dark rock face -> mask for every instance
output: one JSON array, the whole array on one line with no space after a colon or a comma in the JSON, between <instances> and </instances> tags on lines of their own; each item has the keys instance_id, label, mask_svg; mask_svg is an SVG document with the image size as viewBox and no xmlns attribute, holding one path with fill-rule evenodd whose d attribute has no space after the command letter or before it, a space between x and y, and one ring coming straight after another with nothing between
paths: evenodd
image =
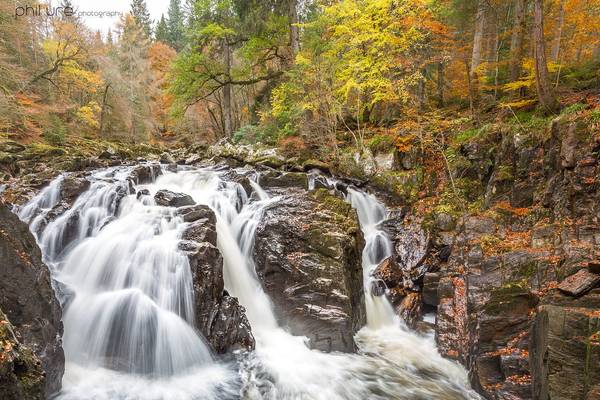
<instances>
[{"instance_id":1,"label":"dark rock face","mask_svg":"<svg viewBox=\"0 0 600 400\"><path fill-rule=\"evenodd\" d=\"M260 177L260 183L263 188L288 187L295 187L299 188L308 189L308 176L304 173L295 172L281 173L274 171L269 171L264 173Z\"/></svg>"},{"instance_id":2,"label":"dark rock face","mask_svg":"<svg viewBox=\"0 0 600 400\"><path fill-rule=\"evenodd\" d=\"M538 309L531 331L531 346L530 357L533 386L533 397L540 400L559 399L597 399L600 382L600 329L600 291L596 290L576 301L557 294L544 299Z\"/></svg>"},{"instance_id":3,"label":"dark rock face","mask_svg":"<svg viewBox=\"0 0 600 400\"><path fill-rule=\"evenodd\" d=\"M250 325L245 315L245 310L238 302L236 298L230 296L224 291L223 272L223 259L216 245L216 218L212 210L205 206L195 206L195 212L204 216L192 223L184 233L180 248L187 253L193 278L194 291L195 295L196 327L202 332L215 352L222 354L237 350L250 350L254 348L254 339L252 335Z\"/></svg>"},{"instance_id":4,"label":"dark rock face","mask_svg":"<svg viewBox=\"0 0 600 400\"><path fill-rule=\"evenodd\" d=\"M0 342L2 345L0 348L0 398L7 400L19 400L23 399L34 400L42 400L45 398L44 393L45 374L41 366L41 362L37 356L26 346L19 342L15 332L15 329L0 309Z\"/></svg>"},{"instance_id":5,"label":"dark rock face","mask_svg":"<svg viewBox=\"0 0 600 400\"><path fill-rule=\"evenodd\" d=\"M600 171L597 154L600 138L585 125L570 118L559 118L553 121L545 140L532 142L504 132L498 132L465 148L459 172L477 190L474 197L481 196L485 206L483 211L460 218L455 214L456 226L434 214L430 219L432 254L437 253L437 261L427 258L422 263L430 266L422 281L424 302L429 305L437 304L436 333L438 348L443 355L456 359L468 368L473 386L487 399L579 399L594 398L598 385L598 312L599 279L597 261L600 254L599 199L597 177Z\"/></svg>"},{"instance_id":6,"label":"dark rock face","mask_svg":"<svg viewBox=\"0 0 600 400\"><path fill-rule=\"evenodd\" d=\"M181 193L177 193L167 190L161 190L156 193L154 197L156 204L161 206L176 207L180 207L194 205L196 204L192 197L186 194Z\"/></svg>"},{"instance_id":7,"label":"dark rock face","mask_svg":"<svg viewBox=\"0 0 600 400\"><path fill-rule=\"evenodd\" d=\"M177 215L181 216L185 222L193 222L197 221L201 219L206 219L210 221L214 224L214 213L210 209L205 206L201 205L197 205L193 206L186 206L178 208Z\"/></svg>"},{"instance_id":8,"label":"dark rock face","mask_svg":"<svg viewBox=\"0 0 600 400\"><path fill-rule=\"evenodd\" d=\"M22 223L5 205L0 204L0 259L2 263L0 270L0 307L14 328L15 333L19 335L19 342L32 351L35 357L41 359L41 367L45 373L45 379L41 378L42 391L47 395L57 392L60 388L64 367L64 355L61 346L62 325L61 318L61 310L51 285L49 271L41 260L41 253L26 224ZM36 372L27 370L27 363L24 363L25 373Z\"/></svg>"},{"instance_id":9,"label":"dark rock face","mask_svg":"<svg viewBox=\"0 0 600 400\"><path fill-rule=\"evenodd\" d=\"M136 166L132 172L131 177L136 184L144 184L153 182L162 172L160 165L156 164L148 164L146 165L140 165Z\"/></svg>"},{"instance_id":10,"label":"dark rock face","mask_svg":"<svg viewBox=\"0 0 600 400\"><path fill-rule=\"evenodd\" d=\"M276 193L285 195L282 200L267 208L256 230L255 251L256 270L266 292L272 300L281 324L287 326L293 334L309 336L311 347L325 351L352 351L354 347L353 334L365 324L364 298L362 277L361 256L364 242L356 214L349 204L321 189L313 193L288 188Z\"/></svg>"}]
</instances>

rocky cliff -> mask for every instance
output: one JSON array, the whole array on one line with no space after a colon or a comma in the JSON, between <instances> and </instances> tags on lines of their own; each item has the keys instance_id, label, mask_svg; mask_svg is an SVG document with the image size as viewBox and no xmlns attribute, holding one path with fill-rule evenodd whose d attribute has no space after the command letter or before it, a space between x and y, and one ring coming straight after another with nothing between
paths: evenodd
<instances>
[{"instance_id":1,"label":"rocky cliff","mask_svg":"<svg viewBox=\"0 0 600 400\"><path fill-rule=\"evenodd\" d=\"M61 344L62 327L60 306L57 301L51 284L49 271L42 261L40 251L33 236L28 230L28 226L20 221L4 204L0 203L0 259L2 263L0 270L0 338L2 345L0 349L0 392L2 399L41 399L59 390L64 369L64 356Z\"/></svg>"}]
</instances>

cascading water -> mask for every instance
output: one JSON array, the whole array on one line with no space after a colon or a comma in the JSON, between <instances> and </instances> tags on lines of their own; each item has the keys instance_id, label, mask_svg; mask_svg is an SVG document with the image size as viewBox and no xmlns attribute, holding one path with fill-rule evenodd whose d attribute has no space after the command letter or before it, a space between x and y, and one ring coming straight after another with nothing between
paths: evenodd
<instances>
[{"instance_id":1,"label":"cascading water","mask_svg":"<svg viewBox=\"0 0 600 400\"><path fill-rule=\"evenodd\" d=\"M386 209L373 195L350 188L348 190L347 199L356 210L365 240L365 247L362 254L363 276L365 295L365 302L367 318L367 326L373 329L401 324L401 322L394 312L391 305L385 296L376 296L372 293L375 280L372 274L381 262L392 254L392 243L386 234L377 226L386 219Z\"/></svg>"},{"instance_id":2,"label":"cascading water","mask_svg":"<svg viewBox=\"0 0 600 400\"><path fill-rule=\"evenodd\" d=\"M375 198L358 190L350 189L347 199L357 210L366 241L363 257L368 323L355 337L360 350L357 354L327 353L309 349L306 338L293 336L279 326L269 299L257 278L252 257L255 231L266 206L279 202L253 180L249 183L256 193L248 198L241 185L224 179L225 171L207 169L164 172L154 183L135 187L148 190L149 196L122 195L130 169L118 168L95 173L89 190L80 196L71 209L45 227L38 238L55 279L64 290L65 347L67 363L61 399L99 399L182 400L236 398L269 400L449 399L478 398L468 387L465 371L454 363L439 357L431 337L419 336L411 332L397 320L387 299L371 295L371 272L379 262L391 253L391 242L376 226L385 218L386 210ZM210 206L217 216L218 246L223 256L225 287L245 307L256 341L256 351L242 356L237 375L232 367L215 362L203 340L193 328L193 292L188 261L178 249L179 238L187 226L171 208L156 206L153 196L160 188L188 194L198 203ZM21 217L28 222L40 218L59 201L56 196L61 177L21 210Z\"/></svg>"}]
</instances>

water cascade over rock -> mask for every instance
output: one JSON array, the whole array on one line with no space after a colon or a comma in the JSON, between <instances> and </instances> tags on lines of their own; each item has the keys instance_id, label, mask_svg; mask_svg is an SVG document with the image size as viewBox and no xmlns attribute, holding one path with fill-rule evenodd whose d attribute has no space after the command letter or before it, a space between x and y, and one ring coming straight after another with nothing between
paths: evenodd
<instances>
[{"instance_id":1,"label":"water cascade over rock","mask_svg":"<svg viewBox=\"0 0 600 400\"><path fill-rule=\"evenodd\" d=\"M31 222L61 294L65 327L64 344L67 363L61 399L347 399L477 399L477 395L468 387L466 372L456 364L438 356L432 337L415 335L399 321L385 297L374 295L372 271L391 253L391 243L378 226L386 214L385 207L369 194L350 188L346 199L353 209L330 193L287 187L262 188L253 171L186 167L173 171L137 166L100 170L87 177L91 184L68 209L52 213L60 204L61 176L22 209L21 218ZM314 334L302 328L311 323L327 331L335 346L322 347ZM290 228L288 238L283 233L267 246L263 239L276 230L275 224ZM238 350L236 360L222 361L215 353ZM175 193L184 202L163 202L161 193ZM302 232L305 224L317 228L324 223L312 239Z\"/></svg>"}]
</instances>

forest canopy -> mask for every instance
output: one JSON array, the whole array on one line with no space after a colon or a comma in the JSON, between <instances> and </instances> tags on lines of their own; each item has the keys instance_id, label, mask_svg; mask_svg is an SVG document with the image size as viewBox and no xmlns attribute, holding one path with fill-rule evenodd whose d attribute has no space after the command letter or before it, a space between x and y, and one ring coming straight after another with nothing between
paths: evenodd
<instances>
[{"instance_id":1,"label":"forest canopy","mask_svg":"<svg viewBox=\"0 0 600 400\"><path fill-rule=\"evenodd\" d=\"M92 31L75 15L15 19L15 6L39 3L3 0L0 5L0 133L7 138L60 145L71 136L135 142L211 143L224 138L238 143L262 143L298 151L311 151L337 155L340 147L349 146L358 152L387 143L400 146L414 133L414 122L451 113L470 119L476 127L484 111L517 117L523 112L554 116L578 94L598 90L600 78L600 0L186 0L171 0L166 14L152 22L145 0L133 0L128 14L107 35ZM62 7L75 7L68 1L61 2Z\"/></svg>"}]
</instances>

